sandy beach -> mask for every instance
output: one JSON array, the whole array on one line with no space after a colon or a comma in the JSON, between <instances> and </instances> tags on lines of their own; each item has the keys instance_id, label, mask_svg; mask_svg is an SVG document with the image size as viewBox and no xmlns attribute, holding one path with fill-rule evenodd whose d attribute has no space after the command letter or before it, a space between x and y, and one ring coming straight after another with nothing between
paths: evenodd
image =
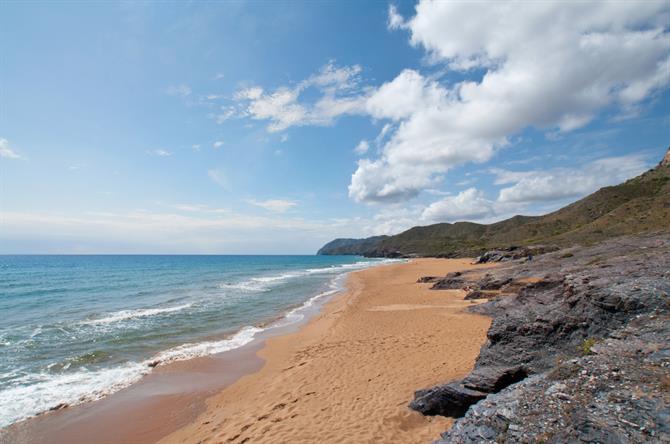
<instances>
[{"instance_id":1,"label":"sandy beach","mask_svg":"<svg viewBox=\"0 0 670 444\"><path fill-rule=\"evenodd\" d=\"M267 362L260 371L246 376L206 401L206 409L195 421L164 438L160 443L207 442L257 443L278 442L374 442L425 443L437 438L450 424L450 420L442 417L427 418L409 410L407 405L416 389L464 376L472 368L491 321L485 317L464 313L463 308L469 305L461 291L431 291L428 284L416 284L417 277L428 275L443 275L449 272L473 267L469 260L419 259L408 263L382 266L350 274L347 292L328 303L319 315L299 332L269 339L258 355Z\"/></svg>"},{"instance_id":2,"label":"sandy beach","mask_svg":"<svg viewBox=\"0 0 670 444\"><path fill-rule=\"evenodd\" d=\"M450 419L442 417L425 417L407 408L415 390L462 377L470 371L485 339L490 319L463 311L474 302L463 300L464 292L460 290L432 291L430 285L415 282L422 276L440 276L453 271L487 267L473 264L467 259L416 259L409 262L378 266L349 274L345 290L323 305L308 322L293 326L231 352L160 366L138 383L101 400L64 409L18 423L0 433L0 442L88 443L190 443L379 442L420 443L431 442L450 426Z\"/></svg>"}]
</instances>

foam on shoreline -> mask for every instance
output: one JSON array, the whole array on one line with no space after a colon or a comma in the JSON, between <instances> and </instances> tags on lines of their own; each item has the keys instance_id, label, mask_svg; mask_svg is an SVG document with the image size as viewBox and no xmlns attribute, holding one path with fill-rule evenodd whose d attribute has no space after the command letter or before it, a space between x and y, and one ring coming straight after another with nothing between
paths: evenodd
<instances>
[{"instance_id":1,"label":"foam on shoreline","mask_svg":"<svg viewBox=\"0 0 670 444\"><path fill-rule=\"evenodd\" d=\"M45 372L38 374L27 374L14 382L18 384L0 392L0 427L5 427L11 424L48 411L63 404L74 405L97 400L130 386L152 371L156 365L192 359L234 350L249 344L261 333L300 322L306 317L308 312L317 302L342 290L344 279L349 272L392 262L392 260L383 260L376 262L359 262L342 266L306 270L301 272L254 278L258 282L281 282L294 277L317 273L337 273L328 284L329 289L311 297L297 307L288 310L276 320L261 326L251 325L243 326L234 333L224 338L183 344L157 353L145 360L138 362L128 362L108 368L98 369L89 369L83 366L73 373L51 374ZM160 315L171 315L190 308L192 303L179 305L179 306L118 311L99 318L79 322L80 325L100 326ZM21 382L31 383L21 386Z\"/></svg>"}]
</instances>

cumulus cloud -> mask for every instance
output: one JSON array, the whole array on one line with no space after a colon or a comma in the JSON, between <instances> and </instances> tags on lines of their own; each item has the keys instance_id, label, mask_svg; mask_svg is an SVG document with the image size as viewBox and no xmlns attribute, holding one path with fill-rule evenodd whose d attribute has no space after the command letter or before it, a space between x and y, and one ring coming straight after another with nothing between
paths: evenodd
<instances>
[{"instance_id":1,"label":"cumulus cloud","mask_svg":"<svg viewBox=\"0 0 670 444\"><path fill-rule=\"evenodd\" d=\"M649 166L641 156L637 155L604 158L589 163L578 169L558 168L546 170L523 172L512 172L504 170L493 170L497 177L496 182L500 184L512 184L514 185L500 189L498 201L502 203L511 202L522 202L526 203L541 202L584 196L604 186L620 183L645 171Z\"/></svg>"},{"instance_id":2,"label":"cumulus cloud","mask_svg":"<svg viewBox=\"0 0 670 444\"><path fill-rule=\"evenodd\" d=\"M469 188L454 196L450 196L429 205L422 213L422 220L429 222L438 222L471 220L480 220L495 214L494 203L486 198L483 192L474 188Z\"/></svg>"},{"instance_id":3,"label":"cumulus cloud","mask_svg":"<svg viewBox=\"0 0 670 444\"><path fill-rule=\"evenodd\" d=\"M292 201L283 199L270 199L261 201L252 199L247 201L252 205L260 207L272 212L277 212L281 213L285 212L294 207L297 206L297 202Z\"/></svg>"},{"instance_id":4,"label":"cumulus cloud","mask_svg":"<svg viewBox=\"0 0 670 444\"><path fill-rule=\"evenodd\" d=\"M295 86L282 86L273 91L269 92L258 86L249 87L239 91L234 95L234 99L243 104L242 114L256 120L264 120L269 121L267 128L269 132L279 132L294 126L319 125L330 125L336 117L347 114L361 113L363 109L364 98L360 93L360 77L361 67L357 65L341 67L337 67L333 62L328 62L319 72L300 82ZM309 89L316 90L320 95L316 100L310 101L303 99L302 94Z\"/></svg>"},{"instance_id":5,"label":"cumulus cloud","mask_svg":"<svg viewBox=\"0 0 670 444\"><path fill-rule=\"evenodd\" d=\"M221 140L216 140L218 141L213 142L212 147L213 145L213 148L217 149L223 146L224 144L225 143Z\"/></svg>"},{"instance_id":6,"label":"cumulus cloud","mask_svg":"<svg viewBox=\"0 0 670 444\"><path fill-rule=\"evenodd\" d=\"M404 70L394 79L384 84L366 98L365 109L372 117L397 122L397 128L383 148L379 158L361 160L349 186L349 195L358 202L401 201L412 197L441 179L448 170L461 163L489 161L497 149L508 144L510 137L529 127L545 130L571 131L587 124L600 112L613 107L623 113L634 113L643 101L668 84L670 76L670 34L664 28L670 17L668 2L533 2L491 2L485 5L472 2L444 2L424 0L416 6L416 16L406 20L393 8L389 8L389 28L408 30L413 45L425 48L434 63L444 63L452 70L474 73L469 79L448 86L413 70Z\"/></svg>"},{"instance_id":7,"label":"cumulus cloud","mask_svg":"<svg viewBox=\"0 0 670 444\"><path fill-rule=\"evenodd\" d=\"M0 157L4 158L15 159L19 159L20 155L18 154L11 148L8 140L3 138L0 138Z\"/></svg>"}]
</instances>

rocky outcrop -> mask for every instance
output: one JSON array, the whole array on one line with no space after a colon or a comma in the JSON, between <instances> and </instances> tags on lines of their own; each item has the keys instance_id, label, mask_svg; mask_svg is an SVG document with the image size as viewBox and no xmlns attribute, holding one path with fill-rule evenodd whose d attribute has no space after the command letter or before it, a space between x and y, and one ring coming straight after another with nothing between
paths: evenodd
<instances>
[{"instance_id":1,"label":"rocky outcrop","mask_svg":"<svg viewBox=\"0 0 670 444\"><path fill-rule=\"evenodd\" d=\"M668 424L667 389L646 380L652 374L660 374L664 364L666 381L670 355L667 327L653 320L668 319L670 310L670 235L622 238L591 247L547 254L531 262L517 263L494 269L483 280L500 284L511 279L515 283L530 282L521 287L516 296L502 297L470 308L474 312L493 316L493 321L472 373L462 380L418 392L410 406L427 414L445 414L458 417L458 412L467 412L446 435L443 442L524 442L523 436L535 443L540 436L546 442L577 442L590 436L610 442L644 442L629 439L633 436L652 436L632 432L625 421L644 427L655 436L668 436L658 421ZM601 376L620 365L616 355L627 352L631 357L630 367L625 370L626 379L648 388L649 402L638 399L626 401L630 407L638 405L645 416L643 421L611 406L599 406L598 402L609 403L608 396L623 396L628 389L620 385L618 380ZM657 345L641 349L658 358L658 369L635 367L633 358L635 345L644 343L644 337ZM534 414L552 425L544 436ZM556 381L550 378L560 378L567 387L556 386L545 395L538 387L549 390ZM475 406L467 410L465 404L471 401ZM639 338L629 344L625 338ZM468 285L467 276L459 276L463 281ZM499 288L510 288L509 281Z\"/></svg>"},{"instance_id":2,"label":"rocky outcrop","mask_svg":"<svg viewBox=\"0 0 670 444\"><path fill-rule=\"evenodd\" d=\"M670 166L670 148L668 148L668 150L665 155L663 159L661 161L659 165L662 167L665 166Z\"/></svg>"},{"instance_id":3,"label":"rocky outcrop","mask_svg":"<svg viewBox=\"0 0 670 444\"><path fill-rule=\"evenodd\" d=\"M526 443L536 442L555 443L670 443L670 409L668 405L668 369L670 365L670 349L667 342L670 337L670 319L667 315L649 314L635 319L632 324L611 333L610 337L593 346L587 356L561 360L551 370L531 377L475 404L436 444L457 443L461 444Z\"/></svg>"},{"instance_id":4,"label":"rocky outcrop","mask_svg":"<svg viewBox=\"0 0 670 444\"><path fill-rule=\"evenodd\" d=\"M504 262L524 258L531 261L533 257L539 255L549 252L558 250L558 247L554 246L540 246L524 247L512 246L507 248L488 251L477 258L474 262L479 264L483 263L498 262Z\"/></svg>"},{"instance_id":5,"label":"rocky outcrop","mask_svg":"<svg viewBox=\"0 0 670 444\"><path fill-rule=\"evenodd\" d=\"M453 383L422 390L415 392L415 399L409 404L411 408L423 414L432 416L437 415L457 417L463 416L469 407L473 404L486 397L487 393L482 392L468 388L459 383Z\"/></svg>"},{"instance_id":6,"label":"rocky outcrop","mask_svg":"<svg viewBox=\"0 0 670 444\"><path fill-rule=\"evenodd\" d=\"M437 290L458 289L462 289L466 285L466 281L463 276L461 272L454 272L450 273L436 281L435 282L431 289Z\"/></svg>"}]
</instances>

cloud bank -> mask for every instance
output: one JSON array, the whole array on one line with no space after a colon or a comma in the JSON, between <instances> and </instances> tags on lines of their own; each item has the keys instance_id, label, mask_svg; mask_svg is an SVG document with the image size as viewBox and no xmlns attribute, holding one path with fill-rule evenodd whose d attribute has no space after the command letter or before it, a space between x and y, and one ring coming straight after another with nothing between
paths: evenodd
<instances>
[{"instance_id":1,"label":"cloud bank","mask_svg":"<svg viewBox=\"0 0 670 444\"><path fill-rule=\"evenodd\" d=\"M643 101L668 84L670 76L670 34L663 28L670 18L668 2L488 2L443 2L423 0L416 7L416 15L408 19L402 18L392 6L389 11L389 28L408 31L412 45L425 49L432 63L443 64L451 71L471 74L479 80L466 80L448 85L427 77L415 70L404 70L394 79L384 84L366 98L365 109L373 118L390 120L398 125L377 158L360 160L349 187L349 195L357 202L399 202L408 200L443 179L443 175L453 167L469 162L486 162L514 135L529 127L545 130L571 131L584 126L604 110L614 110L621 115L634 115Z\"/></svg>"}]
</instances>

